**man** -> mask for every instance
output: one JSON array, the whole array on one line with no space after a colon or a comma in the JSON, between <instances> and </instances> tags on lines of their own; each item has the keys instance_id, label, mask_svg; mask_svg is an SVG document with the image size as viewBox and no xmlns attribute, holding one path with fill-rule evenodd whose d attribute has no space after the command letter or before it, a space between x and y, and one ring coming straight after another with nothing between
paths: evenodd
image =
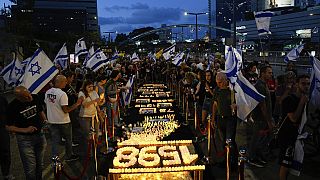
<instances>
[{"instance_id":1,"label":"man","mask_svg":"<svg viewBox=\"0 0 320 180\"><path fill-rule=\"evenodd\" d=\"M118 110L119 103L118 105L117 95L120 91L119 89L118 91L118 86L116 82L121 78L121 74L119 70L116 69L111 72L110 77L105 86L105 91L106 93L105 97L107 108L107 113L110 126L112 123L112 119L116 126L120 126L120 124L118 114L114 113ZM126 87L120 87L120 89L129 89Z\"/></svg>"},{"instance_id":2,"label":"man","mask_svg":"<svg viewBox=\"0 0 320 180\"><path fill-rule=\"evenodd\" d=\"M226 74L222 72L218 72L216 76L216 81L217 87L215 88L213 97L212 116L211 123L214 125L216 122L217 132L217 137L219 137L222 145L218 150L223 152L225 143L227 139L231 139L231 143L234 148L231 150L232 156L231 162L234 164L236 163L236 147L235 138L237 122L236 116L236 105L234 102L234 93L230 89L228 80Z\"/></svg>"},{"instance_id":3,"label":"man","mask_svg":"<svg viewBox=\"0 0 320 180\"><path fill-rule=\"evenodd\" d=\"M62 75L58 75L54 81L54 87L48 90L45 95L45 102L47 107L47 111L48 121L50 125L49 129L50 129L52 141L52 156L54 157L58 155L58 146L62 136L67 139L65 145L66 151L66 156L65 161L73 161L79 159L79 157L73 154L72 149L72 130L70 118L69 113L77 108L82 102L83 98L79 98L76 103L71 106L68 106L68 97L66 93L62 89L66 87L67 83L67 78Z\"/></svg>"},{"instance_id":4,"label":"man","mask_svg":"<svg viewBox=\"0 0 320 180\"><path fill-rule=\"evenodd\" d=\"M0 163L2 175L4 178L6 180L12 179L12 177L13 176L9 175L11 162L10 143L10 137L7 130L5 128L7 112L8 103L6 99L4 97L0 96L0 145L1 143L0 150Z\"/></svg>"},{"instance_id":5,"label":"man","mask_svg":"<svg viewBox=\"0 0 320 180\"><path fill-rule=\"evenodd\" d=\"M72 87L72 83L74 79L75 75L75 73L68 70L63 70L62 73L67 79L67 83L66 87L62 89L67 95L68 97L68 104L72 104L76 103L78 95L74 88ZM79 144L74 141L75 139L75 133L78 129L79 131L80 126L77 118L78 116L79 111L75 110L69 113L69 115L71 122L73 135L73 139L72 146L78 146ZM63 141L66 141L64 140L66 139L62 138Z\"/></svg>"},{"instance_id":6,"label":"man","mask_svg":"<svg viewBox=\"0 0 320 180\"><path fill-rule=\"evenodd\" d=\"M46 118L41 104L39 99L37 95L32 95L26 88L22 86L17 86L14 90L15 99L8 105L8 115L6 129L11 132L15 133L20 154L20 157L23 165L25 176L27 180L38 180L42 179L42 176L44 152L46 148L47 143L45 137L41 132L42 125L46 122Z\"/></svg>"},{"instance_id":7,"label":"man","mask_svg":"<svg viewBox=\"0 0 320 180\"><path fill-rule=\"evenodd\" d=\"M295 143L297 139L299 125L301 121L302 115L305 107L308 102L308 96L309 90L310 80L309 76L305 75L300 75L297 80L297 90L295 94L290 94L283 100L282 105L282 114L284 118L283 124L279 131L278 137L280 149L279 157L280 169L279 176L280 180L286 180L288 175L288 169L292 167Z\"/></svg>"},{"instance_id":8,"label":"man","mask_svg":"<svg viewBox=\"0 0 320 180\"><path fill-rule=\"evenodd\" d=\"M271 97L267 82L269 80L272 78L272 70L271 66L265 66L260 69L260 78L256 81L255 87L259 93L265 96L264 101L259 103L257 107L252 111L252 117L254 121L252 129L253 129L253 135L250 143L249 152L249 159L248 163L256 167L263 167L267 163L265 157L265 152L267 148L269 132L271 132L273 127L274 127L274 123L272 117L272 110Z\"/></svg>"}]
</instances>

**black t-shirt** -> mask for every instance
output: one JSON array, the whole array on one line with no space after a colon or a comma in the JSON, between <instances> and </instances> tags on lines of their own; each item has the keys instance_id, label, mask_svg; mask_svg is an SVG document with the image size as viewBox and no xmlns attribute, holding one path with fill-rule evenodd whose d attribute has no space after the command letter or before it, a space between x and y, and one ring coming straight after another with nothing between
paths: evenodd
<instances>
[{"instance_id":1,"label":"black t-shirt","mask_svg":"<svg viewBox=\"0 0 320 180\"><path fill-rule=\"evenodd\" d=\"M68 104L71 105L75 103L76 103L77 99L77 93L73 87L70 85L68 83L64 89L61 89L67 94L68 98Z\"/></svg>"},{"instance_id":2,"label":"black t-shirt","mask_svg":"<svg viewBox=\"0 0 320 180\"><path fill-rule=\"evenodd\" d=\"M17 99L14 99L8 106L8 112L7 125L13 125L19 128L26 128L30 126L33 126L37 128L37 129L38 130L31 134L35 134L40 133L42 126L42 121L40 117L40 112L44 110L43 109L41 104L37 95L32 95L33 100L30 102L22 102ZM31 135L29 132L28 135L30 134Z\"/></svg>"},{"instance_id":3,"label":"black t-shirt","mask_svg":"<svg viewBox=\"0 0 320 180\"><path fill-rule=\"evenodd\" d=\"M217 115L219 116L230 117L232 116L231 103L231 90L229 88L225 89L221 89L217 87L216 87L214 92L213 99L213 100L217 102Z\"/></svg>"},{"instance_id":4,"label":"black t-shirt","mask_svg":"<svg viewBox=\"0 0 320 180\"><path fill-rule=\"evenodd\" d=\"M7 113L8 102L7 101L4 97L0 96L0 128L5 128L6 120L5 122L6 118L4 117L6 117Z\"/></svg>"},{"instance_id":5,"label":"black t-shirt","mask_svg":"<svg viewBox=\"0 0 320 180\"><path fill-rule=\"evenodd\" d=\"M279 144L282 145L294 144L296 140L298 133L298 128L300 123L293 123L291 120L287 118L284 122L279 132ZM295 112L299 104L300 98L293 94L290 94L283 100L282 105L282 114L285 119L286 117L288 115L286 114ZM299 120L300 118L301 120L302 115L301 113Z\"/></svg>"},{"instance_id":6,"label":"black t-shirt","mask_svg":"<svg viewBox=\"0 0 320 180\"><path fill-rule=\"evenodd\" d=\"M209 98L209 99L213 98L213 96L209 91L206 86L205 89L205 98ZM212 81L210 82L206 81L206 82L211 90L213 91L216 86L214 82Z\"/></svg>"}]
</instances>

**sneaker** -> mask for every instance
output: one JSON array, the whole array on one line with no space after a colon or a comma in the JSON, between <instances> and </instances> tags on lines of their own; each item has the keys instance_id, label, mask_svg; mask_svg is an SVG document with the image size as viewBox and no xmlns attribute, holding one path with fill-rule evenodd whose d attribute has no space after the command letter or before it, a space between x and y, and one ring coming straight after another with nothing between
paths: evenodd
<instances>
[{"instance_id":1,"label":"sneaker","mask_svg":"<svg viewBox=\"0 0 320 180\"><path fill-rule=\"evenodd\" d=\"M61 140L62 142L66 142L66 139L62 137Z\"/></svg>"},{"instance_id":2,"label":"sneaker","mask_svg":"<svg viewBox=\"0 0 320 180\"><path fill-rule=\"evenodd\" d=\"M15 180L15 177L12 175L6 175L8 176L4 176L4 180Z\"/></svg>"},{"instance_id":3,"label":"sneaker","mask_svg":"<svg viewBox=\"0 0 320 180\"><path fill-rule=\"evenodd\" d=\"M258 160L260 163L264 165L268 163L267 162L264 158L260 157Z\"/></svg>"},{"instance_id":4,"label":"sneaker","mask_svg":"<svg viewBox=\"0 0 320 180\"><path fill-rule=\"evenodd\" d=\"M80 146L79 145L79 143L73 142L72 143L72 147Z\"/></svg>"},{"instance_id":5,"label":"sneaker","mask_svg":"<svg viewBox=\"0 0 320 180\"><path fill-rule=\"evenodd\" d=\"M263 168L264 166L265 165L261 164L261 162L257 160L248 160L247 163L251 165L259 168Z\"/></svg>"},{"instance_id":6,"label":"sneaker","mask_svg":"<svg viewBox=\"0 0 320 180\"><path fill-rule=\"evenodd\" d=\"M74 161L79 159L79 156L77 155L71 155L70 157L65 159L65 161L70 162L70 161Z\"/></svg>"}]
</instances>

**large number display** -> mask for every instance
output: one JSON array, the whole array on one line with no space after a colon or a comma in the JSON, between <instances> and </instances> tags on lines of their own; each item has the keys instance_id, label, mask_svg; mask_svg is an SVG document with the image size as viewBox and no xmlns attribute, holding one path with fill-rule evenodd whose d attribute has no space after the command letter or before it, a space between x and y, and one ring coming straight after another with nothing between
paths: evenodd
<instances>
[{"instance_id":1,"label":"large number display","mask_svg":"<svg viewBox=\"0 0 320 180\"><path fill-rule=\"evenodd\" d=\"M195 154L191 154L187 146L183 145L179 146L166 145L158 147L156 146L151 146L143 147L140 149L136 147L130 146L119 148L116 153L116 157L114 158L113 163L115 168L141 167L154 167L169 166L190 165L196 161L199 155Z\"/></svg>"}]
</instances>

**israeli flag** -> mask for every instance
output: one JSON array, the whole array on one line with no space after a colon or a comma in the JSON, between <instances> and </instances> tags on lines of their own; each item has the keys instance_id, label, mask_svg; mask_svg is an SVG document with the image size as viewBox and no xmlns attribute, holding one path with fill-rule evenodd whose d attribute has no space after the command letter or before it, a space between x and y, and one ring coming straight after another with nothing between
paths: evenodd
<instances>
[{"instance_id":1,"label":"israeli flag","mask_svg":"<svg viewBox=\"0 0 320 180\"><path fill-rule=\"evenodd\" d=\"M156 62L156 54L155 53L149 52L147 56L150 57L148 58L154 62Z\"/></svg>"},{"instance_id":2,"label":"israeli flag","mask_svg":"<svg viewBox=\"0 0 320 180\"><path fill-rule=\"evenodd\" d=\"M258 104L264 100L265 96L261 95L249 81L243 76L241 72L242 66L242 57L241 55L242 53L234 48L230 47L226 47L227 49L227 53L225 65L225 69L224 74L225 72L232 85L235 92L235 98L237 106L237 117L243 120L246 120L248 116L251 112Z\"/></svg>"},{"instance_id":3,"label":"israeli flag","mask_svg":"<svg viewBox=\"0 0 320 180\"><path fill-rule=\"evenodd\" d=\"M116 48L115 52L111 58L109 62L108 60L108 63L114 64L117 60L119 58L119 54Z\"/></svg>"},{"instance_id":4,"label":"israeli flag","mask_svg":"<svg viewBox=\"0 0 320 180\"><path fill-rule=\"evenodd\" d=\"M230 46L225 46L225 56L226 60L225 65L225 72L231 83L232 84L234 84L236 82L238 73L242 68L243 61L242 58L242 52Z\"/></svg>"},{"instance_id":5,"label":"israeli flag","mask_svg":"<svg viewBox=\"0 0 320 180\"><path fill-rule=\"evenodd\" d=\"M94 50L94 46L92 45L88 52L88 54L87 54L85 59L83 63L83 67L86 67L88 61L94 53L95 51Z\"/></svg>"},{"instance_id":6,"label":"israeli flag","mask_svg":"<svg viewBox=\"0 0 320 180\"><path fill-rule=\"evenodd\" d=\"M135 76L134 74L132 77L131 76L126 85L126 87L130 88L127 91L123 92L122 91L122 95L123 101L125 106L130 104L132 96L133 88L133 84Z\"/></svg>"},{"instance_id":7,"label":"israeli flag","mask_svg":"<svg viewBox=\"0 0 320 180\"><path fill-rule=\"evenodd\" d=\"M65 42L63 45L56 56L54 60L54 64L57 65L59 65L62 69L66 69L68 65L67 60L68 62L69 57L68 59L68 56L66 44Z\"/></svg>"},{"instance_id":8,"label":"israeli flag","mask_svg":"<svg viewBox=\"0 0 320 180\"><path fill-rule=\"evenodd\" d=\"M26 68L28 64L32 57L30 57L26 59L21 62L21 67L20 72L21 70L20 74L21 72L21 76L19 76L17 80L16 85L18 85L22 83L22 80L24 76Z\"/></svg>"},{"instance_id":9,"label":"israeli flag","mask_svg":"<svg viewBox=\"0 0 320 180\"><path fill-rule=\"evenodd\" d=\"M285 57L284 62L288 63L290 61L297 61L295 60L299 58L299 54L300 54L304 47L304 44L302 44L292 49Z\"/></svg>"},{"instance_id":10,"label":"israeli flag","mask_svg":"<svg viewBox=\"0 0 320 180\"><path fill-rule=\"evenodd\" d=\"M237 79L234 87L236 104L237 104L237 117L242 120L246 120L248 116L252 111L260 102L264 101L265 97L257 91L253 85L242 75L241 71L239 71L237 75Z\"/></svg>"},{"instance_id":11,"label":"israeli flag","mask_svg":"<svg viewBox=\"0 0 320 180\"><path fill-rule=\"evenodd\" d=\"M88 59L87 66L85 67L89 68L95 72L107 63L109 60L100 48L99 49L98 48L94 54L93 54L89 60Z\"/></svg>"},{"instance_id":12,"label":"israeli flag","mask_svg":"<svg viewBox=\"0 0 320 180\"><path fill-rule=\"evenodd\" d=\"M87 47L86 49L86 45L84 39L85 38L80 38L77 42L75 46L75 58L83 54L87 54L88 52Z\"/></svg>"},{"instance_id":13,"label":"israeli flag","mask_svg":"<svg viewBox=\"0 0 320 180\"><path fill-rule=\"evenodd\" d=\"M21 61L16 58L14 61L14 66L10 74L10 80L16 84L16 85L19 84L19 79L23 76L24 72L24 68L22 63L21 62Z\"/></svg>"},{"instance_id":14,"label":"israeli flag","mask_svg":"<svg viewBox=\"0 0 320 180\"><path fill-rule=\"evenodd\" d=\"M35 51L35 52L28 63L22 80L21 85L27 88L32 94L36 94L47 84L51 81L54 76L58 74L58 70L54 65L52 62L44 52L40 48Z\"/></svg>"},{"instance_id":15,"label":"israeli flag","mask_svg":"<svg viewBox=\"0 0 320 180\"><path fill-rule=\"evenodd\" d=\"M10 86L14 85L15 83L10 77L15 66L15 60L14 60L9 64L0 72L0 76L2 76L2 77L6 83Z\"/></svg>"},{"instance_id":16,"label":"israeli flag","mask_svg":"<svg viewBox=\"0 0 320 180\"><path fill-rule=\"evenodd\" d=\"M258 31L258 35L272 34L271 33L269 30L270 22L272 15L273 17L273 12L267 11L263 12L257 12L253 13L255 14L255 19Z\"/></svg>"},{"instance_id":17,"label":"israeli flag","mask_svg":"<svg viewBox=\"0 0 320 180\"><path fill-rule=\"evenodd\" d=\"M134 52L130 59L132 62L136 62L140 61L140 60L136 52Z\"/></svg>"},{"instance_id":18,"label":"israeli flag","mask_svg":"<svg viewBox=\"0 0 320 180\"><path fill-rule=\"evenodd\" d=\"M180 66L183 61L184 52L181 52L177 54L173 59L172 63L176 65L176 66Z\"/></svg>"},{"instance_id":19,"label":"israeli flag","mask_svg":"<svg viewBox=\"0 0 320 180\"><path fill-rule=\"evenodd\" d=\"M310 103L316 107L320 107L320 62L316 57L312 56L311 55L312 69L311 76L310 93Z\"/></svg>"},{"instance_id":20,"label":"israeli flag","mask_svg":"<svg viewBox=\"0 0 320 180\"><path fill-rule=\"evenodd\" d=\"M177 44L173 44L173 45L169 47L164 50L163 49L163 54L162 54L165 60L167 61L168 60L173 56L174 56L175 49L175 45Z\"/></svg>"}]
</instances>

